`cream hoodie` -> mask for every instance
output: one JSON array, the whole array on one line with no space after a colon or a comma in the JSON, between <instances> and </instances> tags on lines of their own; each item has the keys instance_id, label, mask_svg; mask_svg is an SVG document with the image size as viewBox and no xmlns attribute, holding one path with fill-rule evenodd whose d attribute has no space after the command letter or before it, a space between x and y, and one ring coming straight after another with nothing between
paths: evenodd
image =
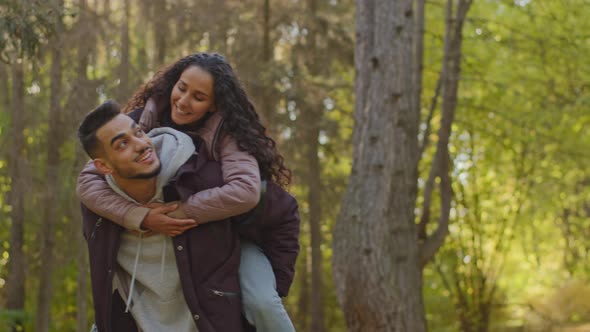
<instances>
[{"instance_id":1,"label":"cream hoodie","mask_svg":"<svg viewBox=\"0 0 590 332\"><path fill-rule=\"evenodd\" d=\"M118 289L123 296L140 330L146 332L175 331L182 332L197 331L193 318L184 298L175 259L173 244L170 237L160 234L153 235L145 238L131 231L127 230L122 232L120 246L117 257L118 268L113 281L113 290ZM162 189L175 174L178 170L195 152L195 148L190 137L180 132L170 128L159 128L153 130L148 134L153 141L162 166L160 173L157 178L156 193L151 202L163 201ZM113 190L131 202L138 203L122 190L111 176L107 176L107 182Z\"/></svg>"}]
</instances>

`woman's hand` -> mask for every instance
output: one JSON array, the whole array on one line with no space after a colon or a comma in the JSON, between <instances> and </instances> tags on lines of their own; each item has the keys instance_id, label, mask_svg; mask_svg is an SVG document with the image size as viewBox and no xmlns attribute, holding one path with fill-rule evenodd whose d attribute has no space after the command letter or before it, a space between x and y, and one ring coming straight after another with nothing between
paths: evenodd
<instances>
[{"instance_id":1,"label":"woman's hand","mask_svg":"<svg viewBox=\"0 0 590 332\"><path fill-rule=\"evenodd\" d=\"M185 214L178 212L178 203L174 202L166 204L156 203L151 203L147 205L151 210L144 219L141 225L142 228L158 233L164 234L170 236L176 236L181 234L187 230L198 225L195 220L182 217Z\"/></svg>"}]
</instances>

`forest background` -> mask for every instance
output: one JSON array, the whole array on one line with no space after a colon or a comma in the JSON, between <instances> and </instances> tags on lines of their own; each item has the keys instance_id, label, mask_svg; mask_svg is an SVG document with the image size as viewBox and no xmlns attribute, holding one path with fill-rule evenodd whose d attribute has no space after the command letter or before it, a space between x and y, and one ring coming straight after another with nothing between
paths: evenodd
<instances>
[{"instance_id":1,"label":"forest background","mask_svg":"<svg viewBox=\"0 0 590 332\"><path fill-rule=\"evenodd\" d=\"M76 177L86 159L74 134L81 117L102 101L112 98L122 103L161 66L193 52L215 51L225 55L235 68L295 176L290 190L299 200L302 220L301 247L293 288L284 301L298 331L346 331L346 314L339 304L332 268L334 231L349 178L353 156L355 92L356 4L350 0L113 0L31 1L1 0L0 5L0 287L0 330L51 331L88 331L93 321L86 246L81 234L79 205L74 192ZM424 5L424 29L416 28L416 36L423 38L418 137L421 149L417 180L416 223L425 234L435 226L423 224L425 213L449 217L443 244L422 268L421 294L430 331L590 331L590 151L590 59L590 3L586 0L486 0L470 1L416 0L415 6ZM431 199L427 191L441 141L448 154L451 195L447 208L442 190ZM457 92L447 138L442 140L449 75L442 68L447 55L460 54ZM461 43L448 43L448 27L453 25L463 32L455 35ZM439 184L445 178L439 174L431 182Z\"/></svg>"}]
</instances>

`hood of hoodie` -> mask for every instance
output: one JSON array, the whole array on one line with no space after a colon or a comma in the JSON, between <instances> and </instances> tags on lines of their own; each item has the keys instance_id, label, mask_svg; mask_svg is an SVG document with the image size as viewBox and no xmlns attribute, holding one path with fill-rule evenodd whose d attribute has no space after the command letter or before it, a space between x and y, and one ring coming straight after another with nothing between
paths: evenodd
<instances>
[{"instance_id":1,"label":"hood of hoodie","mask_svg":"<svg viewBox=\"0 0 590 332\"><path fill-rule=\"evenodd\" d=\"M147 135L152 139L157 156L158 155L161 165L161 170L157 177L156 190L156 194L149 202L162 199L162 189L176 173L181 166L196 152L192 139L187 135L174 129L166 127L152 129ZM134 199L127 195L118 185L111 175L107 175L106 180L113 190L129 200L137 203Z\"/></svg>"}]
</instances>

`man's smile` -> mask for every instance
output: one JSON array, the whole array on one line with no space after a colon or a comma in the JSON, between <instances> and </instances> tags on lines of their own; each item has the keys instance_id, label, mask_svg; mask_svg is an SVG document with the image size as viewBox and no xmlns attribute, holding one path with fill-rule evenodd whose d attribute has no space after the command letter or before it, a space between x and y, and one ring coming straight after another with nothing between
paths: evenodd
<instances>
[{"instance_id":1,"label":"man's smile","mask_svg":"<svg viewBox=\"0 0 590 332\"><path fill-rule=\"evenodd\" d=\"M151 147L147 147L144 152L138 156L135 160L137 162L145 164L151 164L155 159L154 152L153 154L153 150Z\"/></svg>"}]
</instances>

